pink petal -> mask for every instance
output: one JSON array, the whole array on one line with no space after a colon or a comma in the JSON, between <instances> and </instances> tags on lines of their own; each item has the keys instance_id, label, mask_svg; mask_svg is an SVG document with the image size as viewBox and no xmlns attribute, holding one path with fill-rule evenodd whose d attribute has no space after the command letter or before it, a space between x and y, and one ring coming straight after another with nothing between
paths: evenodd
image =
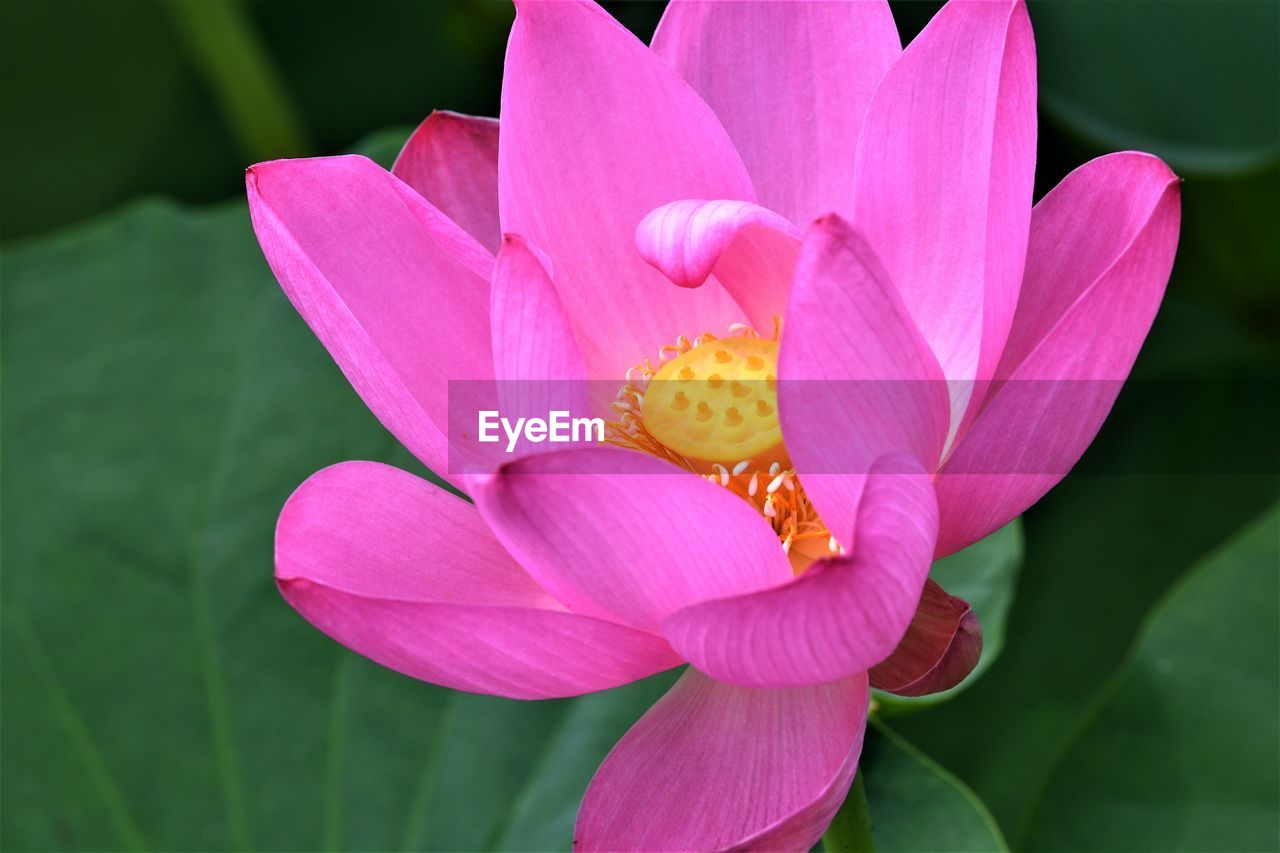
<instances>
[{"instance_id":1,"label":"pink petal","mask_svg":"<svg viewBox=\"0 0 1280 853\"><path fill-rule=\"evenodd\" d=\"M1037 204L1033 212L1026 274L1017 310L997 376L1003 379L1015 375L1062 322L1067 313L1105 277L1145 231L1159 225L1172 232L1164 235L1176 239L1181 181L1158 157L1140 152L1121 152L1100 157L1077 168ZM1121 351L1108 354L1125 376L1151 321L1130 318L1140 329L1138 336L1130 335ZM1093 363L1071 370L1070 376L1090 375L1117 376L1115 371ZM1162 293L1168 271L1160 265L1152 272L1164 272L1152 286ZM1057 374L1052 370L1036 374L1055 379ZM1173 243L1162 246L1172 254Z\"/></svg>"},{"instance_id":2,"label":"pink petal","mask_svg":"<svg viewBox=\"0 0 1280 853\"><path fill-rule=\"evenodd\" d=\"M946 461L937 482L942 519L939 555L954 552L998 529L1036 501L1071 469L1095 436L1129 372L1159 306L1174 258L1180 221L1180 181L1161 161L1149 155L1132 152L1099 157L1074 171L1034 208L1026 278L1006 352L997 373L998 384L972 427Z\"/></svg>"},{"instance_id":3,"label":"pink petal","mask_svg":"<svg viewBox=\"0 0 1280 853\"><path fill-rule=\"evenodd\" d=\"M565 382L586 381L586 371L581 353L551 277L535 253L522 238L516 235L506 235L496 263L491 295L491 318L495 366L494 373L497 380L556 380Z\"/></svg>"},{"instance_id":4,"label":"pink petal","mask_svg":"<svg viewBox=\"0 0 1280 853\"><path fill-rule=\"evenodd\" d=\"M857 478L867 473L874 461L890 451L906 448L926 471L934 471L948 431L948 392L939 366L869 244L836 215L818 220L809 230L797 264L780 352L779 412L788 451L808 494L828 527L840 537L853 528Z\"/></svg>"},{"instance_id":5,"label":"pink petal","mask_svg":"<svg viewBox=\"0 0 1280 853\"><path fill-rule=\"evenodd\" d=\"M898 695L921 696L946 690L959 684L977 666L981 653L983 640L977 617L966 601L949 595L933 580L926 583L916 614L898 646L889 657L869 671L872 686Z\"/></svg>"},{"instance_id":6,"label":"pink petal","mask_svg":"<svg viewBox=\"0 0 1280 853\"><path fill-rule=\"evenodd\" d=\"M990 377L1005 343L1022 276L1032 198L1036 135L1035 48L1023 0L992 2L955 0L947 4L903 53L876 91L865 119L857 153L854 222L872 243L948 378L956 382L954 419L958 422L974 378Z\"/></svg>"},{"instance_id":7,"label":"pink petal","mask_svg":"<svg viewBox=\"0 0 1280 853\"><path fill-rule=\"evenodd\" d=\"M868 694L865 674L834 683L781 690L759 690L718 683L690 667L672 689L649 710L613 748L593 778L582 803L574 833L574 850L645 851L715 850L809 850L825 831L848 791L854 775L864 736Z\"/></svg>"},{"instance_id":8,"label":"pink petal","mask_svg":"<svg viewBox=\"0 0 1280 853\"><path fill-rule=\"evenodd\" d=\"M437 111L428 116L409 138L391 171L459 225L492 253L497 254L501 239L498 211L498 149L499 127L496 119L469 116L451 112Z\"/></svg>"},{"instance_id":9,"label":"pink petal","mask_svg":"<svg viewBox=\"0 0 1280 853\"><path fill-rule=\"evenodd\" d=\"M662 632L677 651L710 677L744 686L777 687L821 683L863 672L888 657L902 639L916 611L929 570L937 529L937 506L928 476L916 466L916 474L878 472L907 470L913 462L901 457L882 461L865 480L849 555L818 561L789 585L695 604L674 613L662 622Z\"/></svg>"},{"instance_id":10,"label":"pink petal","mask_svg":"<svg viewBox=\"0 0 1280 853\"><path fill-rule=\"evenodd\" d=\"M800 231L774 212L747 202L682 200L661 206L644 217L637 230L636 243L642 257L681 287L700 287L714 271L717 280L747 313L757 329L771 329L774 317L784 314L788 290L800 242Z\"/></svg>"},{"instance_id":11,"label":"pink petal","mask_svg":"<svg viewBox=\"0 0 1280 853\"><path fill-rule=\"evenodd\" d=\"M660 637L570 612L545 593L495 541L471 505L423 480L393 468L370 462L347 462L317 472L296 491L282 511L276 533L276 579L283 595L307 620L339 642L381 664L408 675L455 689L527 699L575 695L623 684L680 663Z\"/></svg>"},{"instance_id":12,"label":"pink petal","mask_svg":"<svg viewBox=\"0 0 1280 853\"><path fill-rule=\"evenodd\" d=\"M609 405L618 389L598 382L593 390L587 378L584 360L541 253L517 235L506 235L496 262L491 290L491 321L495 382L451 382L449 386L451 427L450 472L466 481L465 488L471 489L470 477L489 474L516 456L547 451L548 443L520 438L513 447L497 420L500 416L513 424L522 418L547 420L558 411L567 419L593 416ZM578 445L596 443L596 433L580 431ZM593 412L590 390L605 398ZM481 416L487 413L488 427L482 432Z\"/></svg>"},{"instance_id":13,"label":"pink petal","mask_svg":"<svg viewBox=\"0 0 1280 853\"><path fill-rule=\"evenodd\" d=\"M621 379L627 369L682 334L692 337L745 319L741 311L717 284L693 290L674 288L637 254L634 241L636 227L647 212L667 202L685 198L755 199L746 171L714 114L667 65L593 3L526 0L520 4L508 47L503 86L499 168L501 212L504 230L521 234L549 254L557 285L594 378Z\"/></svg>"},{"instance_id":14,"label":"pink petal","mask_svg":"<svg viewBox=\"0 0 1280 853\"><path fill-rule=\"evenodd\" d=\"M886 2L750 2L730 3L675 0L668 7L653 39L653 50L669 61L714 109L747 165L763 205L802 225L832 210L848 215L853 199L853 156L865 112L875 88L901 51L899 37Z\"/></svg>"},{"instance_id":15,"label":"pink petal","mask_svg":"<svg viewBox=\"0 0 1280 853\"><path fill-rule=\"evenodd\" d=\"M555 289L555 284L535 252L520 236L506 235L497 261L491 295L491 319L496 377L504 416L545 416L551 411L562 409L584 416L588 411L586 367L567 314Z\"/></svg>"},{"instance_id":16,"label":"pink petal","mask_svg":"<svg viewBox=\"0 0 1280 853\"><path fill-rule=\"evenodd\" d=\"M545 589L575 611L623 621L639 628L654 629L665 614L694 602L782 583L791 578L790 566L772 530L746 502L722 488L656 457L618 449L578 449L543 454L512 462L474 489L473 498L499 539Z\"/></svg>"},{"instance_id":17,"label":"pink petal","mask_svg":"<svg viewBox=\"0 0 1280 853\"><path fill-rule=\"evenodd\" d=\"M547 436L535 441L521 436L513 445L499 418L516 425L522 419L539 419L572 439L571 419L617 413L608 408L618 390L609 383L586 383L586 367L552 279L545 265L545 255L515 234L506 234L499 252L490 295L493 336L494 382L449 382L449 472L463 481L463 488L472 489L471 477L491 474L516 456L548 452ZM594 446L600 436L591 430L581 430L573 446ZM554 428L553 413L564 419L563 428ZM603 398L594 407L590 391Z\"/></svg>"},{"instance_id":18,"label":"pink petal","mask_svg":"<svg viewBox=\"0 0 1280 853\"><path fill-rule=\"evenodd\" d=\"M443 474L447 468L447 382L451 379L491 379L492 359L489 343L488 281L493 261L487 251L406 185L363 157L346 156L305 160L278 160L249 168L246 178L253 227L272 269L295 307L322 341L362 399L388 429L429 468Z\"/></svg>"}]
</instances>

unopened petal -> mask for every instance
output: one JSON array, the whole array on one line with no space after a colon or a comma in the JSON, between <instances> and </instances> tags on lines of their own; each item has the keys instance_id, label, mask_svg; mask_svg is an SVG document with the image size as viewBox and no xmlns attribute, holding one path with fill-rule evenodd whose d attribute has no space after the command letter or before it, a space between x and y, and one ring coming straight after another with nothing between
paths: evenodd
<instances>
[{"instance_id":1,"label":"unopened petal","mask_svg":"<svg viewBox=\"0 0 1280 853\"><path fill-rule=\"evenodd\" d=\"M915 615L903 638L890 656L870 670L871 685L879 689L905 696L920 696L943 691L959 684L977 666L982 650L982 634L977 617L968 603L961 599L947 594L936 582L929 580L926 585Z\"/></svg>"}]
</instances>

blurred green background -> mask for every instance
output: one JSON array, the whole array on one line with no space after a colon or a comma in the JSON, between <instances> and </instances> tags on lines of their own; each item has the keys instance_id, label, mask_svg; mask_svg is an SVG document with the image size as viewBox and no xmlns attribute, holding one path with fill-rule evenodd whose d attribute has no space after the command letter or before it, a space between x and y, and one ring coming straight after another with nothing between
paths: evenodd
<instances>
[{"instance_id":1,"label":"blurred green background","mask_svg":"<svg viewBox=\"0 0 1280 853\"><path fill-rule=\"evenodd\" d=\"M271 577L272 528L283 499L313 470L344 458L380 459L421 471L366 411L278 289L253 240L243 199L243 167L257 159L359 150L388 163L410 128L434 108L495 115L510 7L506 3L298 0L5 0L0 6L0 339L3 484L0 846L13 850L565 849L584 784L609 747L673 678L670 674L605 694L568 701L520 703L452 693L381 670L310 629L276 594ZM1280 716L1277 388L1280 275L1280 7L1272 0L1032 0L1042 87L1037 198L1079 162L1113 149L1142 148L1163 156L1185 180L1183 233L1169 293L1129 385L1082 465L1016 525L936 569L979 607L988 639L982 672L947 702L883 704L863 760L878 850L1278 850ZM646 40L662 8L657 2L608 6ZM936 3L894 5L905 40L926 22Z\"/></svg>"}]
</instances>

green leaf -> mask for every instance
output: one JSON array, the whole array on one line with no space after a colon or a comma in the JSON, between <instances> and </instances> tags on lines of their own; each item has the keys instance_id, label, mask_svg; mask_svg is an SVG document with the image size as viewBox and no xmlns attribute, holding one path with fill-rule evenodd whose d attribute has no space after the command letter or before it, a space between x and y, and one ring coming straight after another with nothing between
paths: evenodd
<instances>
[{"instance_id":1,"label":"green leaf","mask_svg":"<svg viewBox=\"0 0 1280 853\"><path fill-rule=\"evenodd\" d=\"M247 142L259 160L298 154L297 135L288 124L304 127L313 153L331 153L345 149L370 130L391 125L417 125L432 109L450 109L477 115L497 115L503 51L514 10L511 3L362 1L357 15L346 2L258 2L199 0L178 7L167 0L11 0L0 4L0 109L6 167L0 186L0 238L7 240L61 226L147 193L161 193L190 201L210 201L242 194ZM296 121L270 112L282 89Z\"/></svg>"},{"instance_id":2,"label":"green leaf","mask_svg":"<svg viewBox=\"0 0 1280 853\"><path fill-rule=\"evenodd\" d=\"M569 850L579 803L592 775L614 745L638 718L635 709L647 709L675 682L678 671L673 671L607 692L579 698L563 717L554 735L543 742L538 771L527 779L510 806L510 818L496 844L496 850Z\"/></svg>"},{"instance_id":3,"label":"green leaf","mask_svg":"<svg viewBox=\"0 0 1280 853\"><path fill-rule=\"evenodd\" d=\"M142 193L163 190L194 199L210 199L231 193L245 165L217 108L185 54L161 1L60 0L55 3L14 1L0 4L0 122L4 124L5 178L0 184L0 236L5 239L65 224Z\"/></svg>"},{"instance_id":4,"label":"green leaf","mask_svg":"<svg viewBox=\"0 0 1280 853\"><path fill-rule=\"evenodd\" d=\"M1070 127L1113 149L1131 148L1152 151L1178 168L1204 173L1234 173L1257 170L1280 155L1280 55L1276 50L1276 35L1280 28L1280 5L1262 0L1220 0L1216 2L1151 3L1140 0L1109 0L1105 2L1045 2L1034 2L1030 10L1036 33L1041 104Z\"/></svg>"},{"instance_id":5,"label":"green leaf","mask_svg":"<svg viewBox=\"0 0 1280 853\"><path fill-rule=\"evenodd\" d=\"M1027 832L1027 848L1039 850L1120 849L1137 850L1274 850L1280 848L1275 806L1280 799L1275 760L1280 751L1276 674L1280 666L1280 582L1280 511L1278 507L1192 570L1152 610L1126 663L1090 720L1075 738L1045 786Z\"/></svg>"},{"instance_id":6,"label":"green leaf","mask_svg":"<svg viewBox=\"0 0 1280 853\"><path fill-rule=\"evenodd\" d=\"M929 575L949 593L964 599L974 608L983 632L983 648L981 657L973 672L960 684L947 691L922 697L906 697L875 691L875 696L882 716L890 717L944 702L966 689L994 663L1004 645L1005 624L1012 601L1023 554L1022 520L1016 519L1003 528L973 545L934 564Z\"/></svg>"},{"instance_id":7,"label":"green leaf","mask_svg":"<svg viewBox=\"0 0 1280 853\"><path fill-rule=\"evenodd\" d=\"M917 851L983 851L1007 851L1007 846L994 820L977 796L959 780L883 723L872 719L858 770L864 776L876 853L905 853Z\"/></svg>"},{"instance_id":8,"label":"green leaf","mask_svg":"<svg viewBox=\"0 0 1280 853\"><path fill-rule=\"evenodd\" d=\"M459 694L412 681L361 659L315 631L285 604L272 583L272 535L277 512L293 488L316 469L348 457L386 460L423 473L369 414L276 285L253 239L243 201L202 211L152 201L57 237L3 253L3 532L2 753L0 771L5 817L0 834L3 849L478 849L501 837L568 840L567 828L587 780L611 744L666 686L671 676L580 701L525 703Z\"/></svg>"},{"instance_id":9,"label":"green leaf","mask_svg":"<svg viewBox=\"0 0 1280 853\"><path fill-rule=\"evenodd\" d=\"M1170 293L1127 385L1095 441L1075 470L1023 516L1027 551L1000 658L969 690L928 712L894 719L899 732L963 778L990 808L1009 837L1020 837L1035 791L1129 650L1142 618L1172 582L1276 500L1274 387L1240 380L1240 370L1206 358L1197 364L1199 387L1185 370L1168 374L1179 381L1152 378L1152 367L1189 346L1188 338L1212 330L1203 307L1184 303L1184 323L1172 323L1176 294ZM1269 377L1275 372L1264 359L1248 369ZM1229 340L1242 334L1231 322L1232 330L1213 335Z\"/></svg>"}]
</instances>

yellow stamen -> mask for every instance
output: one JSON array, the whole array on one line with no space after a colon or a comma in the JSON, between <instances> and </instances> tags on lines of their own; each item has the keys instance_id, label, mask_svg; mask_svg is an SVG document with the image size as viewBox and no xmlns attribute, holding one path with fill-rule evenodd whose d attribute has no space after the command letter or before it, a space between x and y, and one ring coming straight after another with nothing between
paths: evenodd
<instances>
[{"instance_id":1,"label":"yellow stamen","mask_svg":"<svg viewBox=\"0 0 1280 853\"><path fill-rule=\"evenodd\" d=\"M819 559L842 552L805 494L786 454L777 415L776 382L780 320L775 319L772 338L763 338L754 330L738 323L730 327L731 337L719 338L708 332L690 341L685 335L660 350L658 368L647 360L627 371L627 382L618 393L614 407L622 416L610 424L606 440L613 444L650 453L693 472L741 497L755 508L772 527L797 574Z\"/></svg>"}]
</instances>

